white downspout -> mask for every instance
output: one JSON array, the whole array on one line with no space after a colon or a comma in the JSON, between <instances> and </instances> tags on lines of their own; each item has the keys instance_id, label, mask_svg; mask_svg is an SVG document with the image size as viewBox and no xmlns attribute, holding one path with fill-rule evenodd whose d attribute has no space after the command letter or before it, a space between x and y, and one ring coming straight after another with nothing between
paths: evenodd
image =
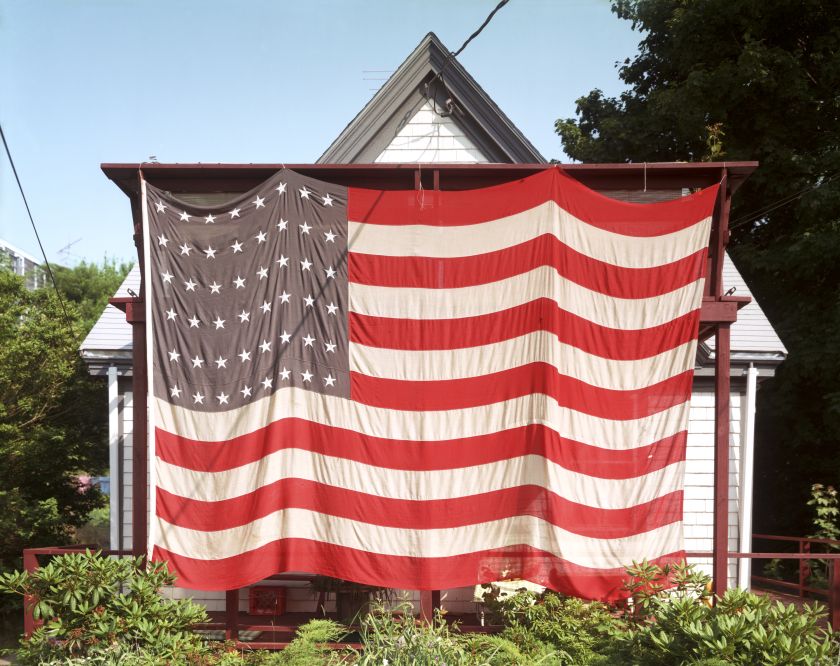
<instances>
[{"instance_id":1,"label":"white downspout","mask_svg":"<svg viewBox=\"0 0 840 666\"><path fill-rule=\"evenodd\" d=\"M754 470L754 451L755 429L756 395L758 370L751 363L747 371L745 428L741 462L740 507L740 517L739 552L748 554L752 549L752 521L753 509L752 505ZM751 570L751 559L744 558L739 560L738 575L739 587L746 590L750 590Z\"/></svg>"},{"instance_id":2,"label":"white downspout","mask_svg":"<svg viewBox=\"0 0 840 666\"><path fill-rule=\"evenodd\" d=\"M107 372L108 386L108 422L109 444L109 474L110 478L109 517L110 548L114 550L121 549L123 545L119 543L119 525L121 517L119 515L119 498L121 494L122 480L119 473L119 400L117 366L110 365Z\"/></svg>"}]
</instances>

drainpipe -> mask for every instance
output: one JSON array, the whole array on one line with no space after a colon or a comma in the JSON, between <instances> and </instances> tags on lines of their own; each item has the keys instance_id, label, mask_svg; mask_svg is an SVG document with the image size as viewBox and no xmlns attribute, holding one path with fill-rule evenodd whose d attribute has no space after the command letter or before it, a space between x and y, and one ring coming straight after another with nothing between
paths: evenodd
<instances>
[{"instance_id":1,"label":"drainpipe","mask_svg":"<svg viewBox=\"0 0 840 666\"><path fill-rule=\"evenodd\" d=\"M758 371L752 362L747 370L745 423L741 462L740 505L740 517L739 552L749 554L752 550L752 505L754 470L754 450L755 428L756 396ZM739 570L738 575L739 587L746 590L750 590L751 570L751 560L743 557L739 562Z\"/></svg>"},{"instance_id":2,"label":"drainpipe","mask_svg":"<svg viewBox=\"0 0 840 666\"><path fill-rule=\"evenodd\" d=\"M110 488L109 501L109 531L110 549L114 550L122 548L119 529L121 517L119 512L120 506L119 499L122 493L122 479L119 473L120 468L119 461L119 408L118 375L116 365L110 365L107 372L108 400L109 465Z\"/></svg>"}]
</instances>

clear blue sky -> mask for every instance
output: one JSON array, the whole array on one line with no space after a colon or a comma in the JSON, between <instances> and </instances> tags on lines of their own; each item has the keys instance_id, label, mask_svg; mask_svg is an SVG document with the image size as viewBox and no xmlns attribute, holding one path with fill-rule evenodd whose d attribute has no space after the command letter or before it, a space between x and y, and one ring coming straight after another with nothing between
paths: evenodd
<instances>
[{"instance_id":1,"label":"clear blue sky","mask_svg":"<svg viewBox=\"0 0 840 666\"><path fill-rule=\"evenodd\" d=\"M456 50L496 4L496 0L269 0L233 2L209 0L0 0L0 117L49 258L69 265L82 258L99 262L104 256L134 260L128 199L99 171L101 162L140 162L154 154L162 162L313 162L373 95L367 70L394 70L429 30L435 32L449 49ZM614 63L634 54L641 36L611 13L608 0L512 0L458 59L546 158L564 158L559 139L553 132L554 119L574 116L574 99L597 87L612 95L622 90ZM4 155L0 155L0 237L38 257L38 247ZM78 239L69 252L60 256L59 249Z\"/></svg>"}]
</instances>

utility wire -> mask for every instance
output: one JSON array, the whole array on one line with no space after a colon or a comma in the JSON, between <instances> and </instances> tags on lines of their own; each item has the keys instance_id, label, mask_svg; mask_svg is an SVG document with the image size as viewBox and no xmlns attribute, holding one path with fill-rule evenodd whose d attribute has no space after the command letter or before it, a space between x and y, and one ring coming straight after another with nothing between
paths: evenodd
<instances>
[{"instance_id":1,"label":"utility wire","mask_svg":"<svg viewBox=\"0 0 840 666\"><path fill-rule=\"evenodd\" d=\"M781 198L757 210L742 216L732 221L730 225L730 230L740 227L755 221L780 208L802 198L806 194L819 188L835 180L840 176L840 172L836 172L816 183L791 194Z\"/></svg>"},{"instance_id":2,"label":"utility wire","mask_svg":"<svg viewBox=\"0 0 840 666\"><path fill-rule=\"evenodd\" d=\"M72 327L68 313L63 299L58 288L55 278L43 246L27 199L25 194L9 147L1 123L0 124L0 133L7 157L11 167L38 243L45 265L64 315L68 330L72 331Z\"/></svg>"},{"instance_id":3,"label":"utility wire","mask_svg":"<svg viewBox=\"0 0 840 666\"><path fill-rule=\"evenodd\" d=\"M449 65L467 46L470 42L478 36L491 21L498 11L510 1L508 0L501 0L485 19L483 23L469 36L457 51L450 52L446 60L438 73L431 79L427 85L428 90L437 79L442 78L444 71Z\"/></svg>"}]
</instances>

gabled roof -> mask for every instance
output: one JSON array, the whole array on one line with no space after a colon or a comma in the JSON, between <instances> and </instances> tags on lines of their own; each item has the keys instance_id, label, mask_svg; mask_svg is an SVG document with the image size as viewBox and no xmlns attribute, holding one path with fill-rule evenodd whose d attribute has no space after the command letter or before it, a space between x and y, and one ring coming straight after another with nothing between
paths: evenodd
<instances>
[{"instance_id":1,"label":"gabled roof","mask_svg":"<svg viewBox=\"0 0 840 666\"><path fill-rule=\"evenodd\" d=\"M90 373L96 375L106 373L108 365L131 365L133 344L132 335L132 327L127 323L125 313L109 304L88 334L80 347L81 356L87 364ZM141 278L139 266L135 264L113 296L118 297L130 297L129 289L139 294Z\"/></svg>"},{"instance_id":2,"label":"gabled roof","mask_svg":"<svg viewBox=\"0 0 840 666\"><path fill-rule=\"evenodd\" d=\"M547 161L454 57L450 59L450 53L436 35L430 32L318 159L316 163L373 163L407 122L427 103L440 110L448 110L447 100L451 99L455 106L451 117L469 139L490 162L511 163L543 163Z\"/></svg>"}]
</instances>

